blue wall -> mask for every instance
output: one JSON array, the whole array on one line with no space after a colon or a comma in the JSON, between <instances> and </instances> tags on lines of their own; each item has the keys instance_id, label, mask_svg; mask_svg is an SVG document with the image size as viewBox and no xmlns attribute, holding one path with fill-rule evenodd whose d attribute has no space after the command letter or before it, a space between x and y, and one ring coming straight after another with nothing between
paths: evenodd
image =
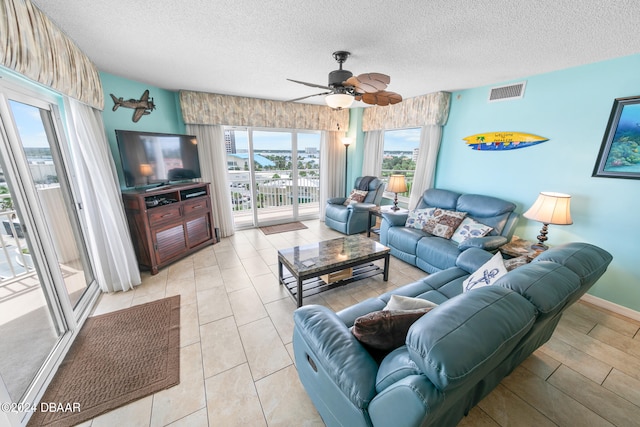
<instances>
[{"instance_id":1,"label":"blue wall","mask_svg":"<svg viewBox=\"0 0 640 427\"><path fill-rule=\"evenodd\" d=\"M350 191L356 178L361 176L362 170L364 151L364 134L362 131L362 122L364 109L360 107L350 109L349 114L349 128L345 136L352 137L352 143L349 148L348 153L348 165L346 181L348 184L347 186Z\"/></svg>"},{"instance_id":2,"label":"blue wall","mask_svg":"<svg viewBox=\"0 0 640 427\"><path fill-rule=\"evenodd\" d=\"M573 241L585 241L602 247L612 253L614 259L606 274L589 292L593 295L640 312L640 263L637 256L640 251L640 232L634 218L640 210L640 181L634 180L591 177L615 97L640 96L640 54L612 60L521 79L527 81L524 99L487 103L489 87L476 88L453 93L449 119L445 127L436 170L436 187L501 197L516 203L520 214L531 206L540 191L555 191L572 195L571 211L574 224L569 226L549 226L549 245ZM547 142L531 147L502 152L474 151L461 139L474 134L491 131L516 131L536 134L549 138ZM515 234L532 241L539 233L540 223L521 218Z\"/></svg>"},{"instance_id":3,"label":"blue wall","mask_svg":"<svg viewBox=\"0 0 640 427\"><path fill-rule=\"evenodd\" d=\"M100 76L103 87L105 102L105 107L103 111L103 118L105 129L116 165L121 185L124 186L122 171L115 134L116 129L166 133L185 134L185 125L180 112L178 93L162 89L143 83L100 72ZM113 102L109 94L114 94L117 98L121 97L125 99L139 99L147 88L157 108L151 114L143 116L136 124L132 119L134 109L119 107L116 111L112 111Z\"/></svg>"}]
</instances>

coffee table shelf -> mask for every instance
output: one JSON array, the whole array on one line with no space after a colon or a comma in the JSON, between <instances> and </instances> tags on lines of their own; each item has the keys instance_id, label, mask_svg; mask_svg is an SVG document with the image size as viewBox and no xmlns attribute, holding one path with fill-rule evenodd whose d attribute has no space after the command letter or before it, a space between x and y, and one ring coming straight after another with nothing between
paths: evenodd
<instances>
[{"instance_id":1,"label":"coffee table shelf","mask_svg":"<svg viewBox=\"0 0 640 427\"><path fill-rule=\"evenodd\" d=\"M347 278L328 283L318 277L314 277L303 281L302 287L303 297L308 297L332 289L346 285L355 281L381 274L383 274L383 269L373 264L368 264L353 268L353 272L352 276ZM297 300L297 279L287 271L283 279L283 283L295 300Z\"/></svg>"}]
</instances>

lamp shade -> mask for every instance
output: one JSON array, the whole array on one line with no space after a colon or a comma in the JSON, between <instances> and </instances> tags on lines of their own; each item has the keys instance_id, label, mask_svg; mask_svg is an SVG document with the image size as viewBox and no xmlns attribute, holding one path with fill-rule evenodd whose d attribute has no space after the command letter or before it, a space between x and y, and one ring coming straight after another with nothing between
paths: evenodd
<instances>
[{"instance_id":1,"label":"lamp shade","mask_svg":"<svg viewBox=\"0 0 640 427\"><path fill-rule=\"evenodd\" d=\"M139 169L140 167L140 174L143 176L147 177L152 175L153 174L153 170L151 165L149 164L140 164Z\"/></svg>"},{"instance_id":2,"label":"lamp shade","mask_svg":"<svg viewBox=\"0 0 640 427\"><path fill-rule=\"evenodd\" d=\"M388 185L386 191L397 193L403 193L407 191L407 185L405 180L405 176L400 174L395 175L391 175L389 179Z\"/></svg>"},{"instance_id":3,"label":"lamp shade","mask_svg":"<svg viewBox=\"0 0 640 427\"><path fill-rule=\"evenodd\" d=\"M340 109L349 108L352 104L355 98L351 95L345 94L334 94L326 95L325 101L328 106L334 109Z\"/></svg>"},{"instance_id":4,"label":"lamp shade","mask_svg":"<svg viewBox=\"0 0 640 427\"><path fill-rule=\"evenodd\" d=\"M570 202L571 196L567 194L551 192L541 192L532 206L523 214L526 218L538 221L544 224L569 225L573 223L570 212Z\"/></svg>"},{"instance_id":5,"label":"lamp shade","mask_svg":"<svg viewBox=\"0 0 640 427\"><path fill-rule=\"evenodd\" d=\"M346 146L349 146L353 141L353 139L354 138L345 136L346 137L341 138L342 143Z\"/></svg>"}]
</instances>

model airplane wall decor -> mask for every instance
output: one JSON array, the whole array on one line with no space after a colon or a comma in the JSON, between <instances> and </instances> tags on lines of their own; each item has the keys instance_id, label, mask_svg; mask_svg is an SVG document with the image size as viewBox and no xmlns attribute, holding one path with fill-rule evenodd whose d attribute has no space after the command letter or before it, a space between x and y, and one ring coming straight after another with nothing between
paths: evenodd
<instances>
[{"instance_id":1,"label":"model airplane wall decor","mask_svg":"<svg viewBox=\"0 0 640 427\"><path fill-rule=\"evenodd\" d=\"M155 105L153 101L153 98L149 98L149 90L145 90L141 98L138 100L133 99L125 100L122 97L118 98L111 94L110 95L114 103L112 110L115 111L121 106L127 108L131 108L135 109L132 120L136 122L144 115L148 115L155 109Z\"/></svg>"}]
</instances>

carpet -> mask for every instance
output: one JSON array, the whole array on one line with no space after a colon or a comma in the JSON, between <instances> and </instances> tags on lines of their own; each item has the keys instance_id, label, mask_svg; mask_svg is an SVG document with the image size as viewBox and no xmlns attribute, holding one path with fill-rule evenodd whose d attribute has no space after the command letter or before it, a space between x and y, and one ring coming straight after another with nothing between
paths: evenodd
<instances>
[{"instance_id":1,"label":"carpet","mask_svg":"<svg viewBox=\"0 0 640 427\"><path fill-rule=\"evenodd\" d=\"M37 409L27 426L72 426L133 401L173 386L179 384L180 332L180 295L89 318L88 318L45 393ZM42 406L49 407L53 403L58 411L40 411Z\"/></svg>"},{"instance_id":2,"label":"carpet","mask_svg":"<svg viewBox=\"0 0 640 427\"><path fill-rule=\"evenodd\" d=\"M299 230L303 229L307 229L307 226L300 222L290 222L292 223L281 224L277 225L260 227L260 228L265 235L275 234L283 232Z\"/></svg>"}]
</instances>

